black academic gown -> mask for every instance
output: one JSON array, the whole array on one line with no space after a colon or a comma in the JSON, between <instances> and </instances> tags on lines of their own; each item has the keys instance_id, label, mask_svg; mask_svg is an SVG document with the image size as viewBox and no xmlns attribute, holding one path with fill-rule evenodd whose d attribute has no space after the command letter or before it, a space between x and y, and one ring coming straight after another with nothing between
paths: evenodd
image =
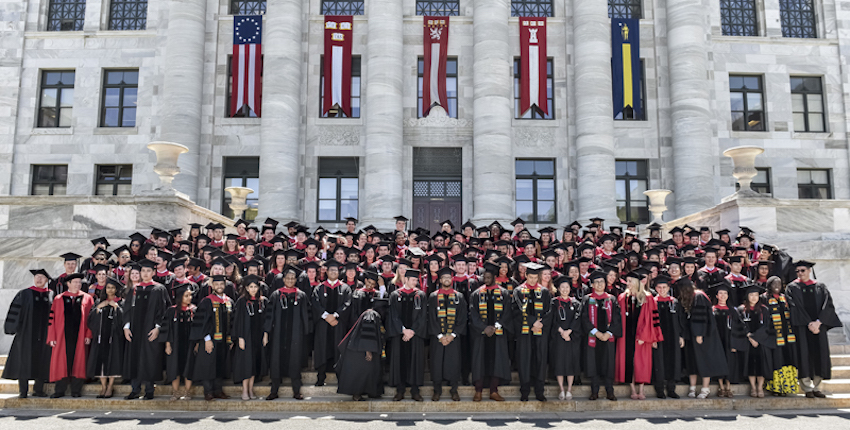
<instances>
[{"instance_id":1,"label":"black academic gown","mask_svg":"<svg viewBox=\"0 0 850 430\"><path fill-rule=\"evenodd\" d=\"M532 377L539 381L545 381L548 371L547 367L548 355L549 332L551 324L551 308L552 300L549 290L541 287L530 290L524 282L514 289L513 300L514 333L516 334L516 359L518 363L518 373L521 384L531 382ZM539 318L543 325L542 333L538 335L532 333L532 326ZM527 322L527 333L523 333L523 327ZM542 304L542 309L536 309L535 304Z\"/></svg>"},{"instance_id":2,"label":"black academic gown","mask_svg":"<svg viewBox=\"0 0 850 430\"><path fill-rule=\"evenodd\" d=\"M427 310L427 298L424 292L417 289L409 292L404 289L398 289L390 294L389 314L386 323L388 343L388 355L390 364L389 373L389 385L397 387L406 385L419 387L423 385L424 377L424 342L427 336L428 319ZM412 330L416 333L408 342L403 342L403 327Z\"/></svg>"},{"instance_id":3,"label":"black academic gown","mask_svg":"<svg viewBox=\"0 0 850 430\"><path fill-rule=\"evenodd\" d=\"M466 298L461 292L454 290L448 294L441 294L439 289L428 297L428 330L431 337L430 348L430 370L433 383L442 383L442 381L455 382L461 380L462 358L462 338L466 336L468 307ZM445 347L436 337L440 335L451 336L453 332L457 337ZM444 318L439 317L440 310L445 308L446 314ZM453 310L455 315L452 322L450 315ZM440 301L440 296L444 297Z\"/></svg>"},{"instance_id":4,"label":"black academic gown","mask_svg":"<svg viewBox=\"0 0 850 430\"><path fill-rule=\"evenodd\" d=\"M314 340L313 363L316 368L322 365L327 364L331 366L335 365L338 354L337 347L348 331L350 320L349 312L351 301L351 288L339 280L335 287L331 287L329 282L325 281L314 288L311 298L312 312L314 320ZM337 319L338 323L334 328L321 317L325 312L340 315Z\"/></svg>"},{"instance_id":5,"label":"black academic gown","mask_svg":"<svg viewBox=\"0 0 850 430\"><path fill-rule=\"evenodd\" d=\"M4 328L5 334L14 336L2 375L2 379L31 380L35 379L48 381L50 367L52 348L46 344L50 319L53 294L49 288L42 290L31 287L20 291L15 295L6 317Z\"/></svg>"},{"instance_id":6,"label":"black academic gown","mask_svg":"<svg viewBox=\"0 0 850 430\"><path fill-rule=\"evenodd\" d=\"M265 319L265 310L267 306L267 298L261 296L255 299L251 300L243 296L237 300L233 313L233 340L234 344L233 351L233 381L237 383L255 376L255 382L261 381L268 369L266 351L262 343ZM239 339L245 339L245 349L239 348Z\"/></svg>"},{"instance_id":7,"label":"black academic gown","mask_svg":"<svg viewBox=\"0 0 850 430\"><path fill-rule=\"evenodd\" d=\"M212 277L207 277L199 287L195 296L195 304L198 305L200 301L212 294L213 294L212 285ZM238 297L238 294L235 286L233 282L229 280L226 280L224 294L229 297L234 304Z\"/></svg>"},{"instance_id":8,"label":"black academic gown","mask_svg":"<svg viewBox=\"0 0 850 430\"><path fill-rule=\"evenodd\" d=\"M818 376L824 379L831 379L831 363L827 333L830 329L843 326L836 313L831 296L826 286L822 283L811 281L807 284L795 280L786 287L786 294L791 312L791 321L795 333L798 347L800 364L798 370L799 378L810 378ZM806 327L809 323L818 320L822 323L819 334L815 335Z\"/></svg>"},{"instance_id":9,"label":"black academic gown","mask_svg":"<svg viewBox=\"0 0 850 430\"><path fill-rule=\"evenodd\" d=\"M379 291L375 289L367 290L360 288L352 292L351 304L349 312L350 320L349 327L353 327L355 323L366 310L371 309L375 309L380 315L383 322L386 317L387 311L386 306L387 302L386 298L383 300L378 299Z\"/></svg>"},{"instance_id":10,"label":"black academic gown","mask_svg":"<svg viewBox=\"0 0 850 430\"><path fill-rule=\"evenodd\" d=\"M752 310L742 305L734 310L736 317L732 319L733 323L732 332L732 347L736 350L733 354L734 364L730 366L730 381L737 383L747 381L749 376L761 376L769 379L772 375L771 355L769 351L775 348L775 334L772 329L769 312L763 304L759 303ZM748 341L747 333L759 344L755 347Z\"/></svg>"},{"instance_id":11,"label":"black academic gown","mask_svg":"<svg viewBox=\"0 0 850 430\"><path fill-rule=\"evenodd\" d=\"M371 397L380 397L383 393L383 374L381 364L381 355L383 347L383 340L381 316L377 311L367 308L354 323L350 331L338 346L340 357L336 366L338 377L338 386L337 393L352 395L367 395ZM371 359L367 361L366 352L371 353Z\"/></svg>"},{"instance_id":12,"label":"black academic gown","mask_svg":"<svg viewBox=\"0 0 850 430\"><path fill-rule=\"evenodd\" d=\"M87 361L87 378L106 376L119 376L123 374L123 368L124 350L126 342L123 331L123 309L120 305L123 300L118 300L119 307L106 306L99 310L96 306L92 307L88 320L88 326L93 336Z\"/></svg>"},{"instance_id":13,"label":"black academic gown","mask_svg":"<svg viewBox=\"0 0 850 430\"><path fill-rule=\"evenodd\" d=\"M183 288L186 284L190 284L189 285L188 289L193 292L196 297L199 292L200 287L196 283L191 281L187 278L183 278L183 282L178 281L175 276L174 278L173 276L168 279L168 282L163 284L166 288L168 293L169 302L169 306L175 305L179 303L181 298L177 297L176 296L178 289Z\"/></svg>"},{"instance_id":14,"label":"black academic gown","mask_svg":"<svg viewBox=\"0 0 850 430\"><path fill-rule=\"evenodd\" d=\"M197 342L199 346L191 380L196 381L209 381L219 378L228 378L230 371L230 346L233 342L232 335L232 322L233 302L226 296L224 301L215 294L202 299L195 314L190 335L190 341ZM205 336L209 336L213 344L213 352L207 353L205 349Z\"/></svg>"},{"instance_id":15,"label":"black academic gown","mask_svg":"<svg viewBox=\"0 0 850 430\"><path fill-rule=\"evenodd\" d=\"M170 383L180 377L191 380L194 370L194 365L196 354L195 347L198 343L190 340L191 331L194 317L194 308L183 309L180 305L168 307L161 324L162 328L159 338L160 342L169 342L172 349L171 354L166 356L166 382Z\"/></svg>"},{"instance_id":16,"label":"black academic gown","mask_svg":"<svg viewBox=\"0 0 850 430\"><path fill-rule=\"evenodd\" d=\"M564 301L559 297L552 300L552 327L550 331L550 362L554 376L578 376L581 372L581 350L580 345L583 339L581 327L580 313L581 305L580 301L571 297ZM565 330L572 330L569 341L564 340L558 328Z\"/></svg>"},{"instance_id":17,"label":"black academic gown","mask_svg":"<svg viewBox=\"0 0 850 430\"><path fill-rule=\"evenodd\" d=\"M123 373L125 379L144 381L159 381L162 376L162 359L164 345L156 339L152 342L148 340L148 334L156 325L160 325L168 303L167 292L164 286L154 283L145 286L137 285L124 300L124 324L130 324L132 340L125 348Z\"/></svg>"},{"instance_id":18,"label":"black academic gown","mask_svg":"<svg viewBox=\"0 0 850 430\"><path fill-rule=\"evenodd\" d=\"M269 373L272 380L286 378L300 378L301 371L307 347L306 338L310 331L311 327L309 316L309 309L310 303L306 294L300 290L289 292L278 289L271 293L265 312L265 321L264 332L269 336L269 342L267 346L269 354Z\"/></svg>"},{"instance_id":19,"label":"black academic gown","mask_svg":"<svg viewBox=\"0 0 850 430\"><path fill-rule=\"evenodd\" d=\"M609 295L603 300L594 299L591 292L582 299L580 316L583 338L585 370L586 375L591 378L595 376L605 379L613 379L615 375L616 355L616 338L623 336L623 324L618 299L614 295ZM613 335L607 342L603 342L590 333L595 329L603 333L609 332ZM595 306L596 324L591 320L591 306ZM605 309L606 302L610 302L611 313L610 320ZM591 335L594 340L594 346L590 347Z\"/></svg>"},{"instance_id":20,"label":"black academic gown","mask_svg":"<svg viewBox=\"0 0 850 430\"><path fill-rule=\"evenodd\" d=\"M737 365L735 354L731 349L746 348L747 342L745 338L746 332L740 326L739 315L734 308L714 306L712 309L713 316L716 324L718 336L722 345L727 364L728 373L725 378L738 384L740 378L741 372ZM733 333L733 328L737 329Z\"/></svg>"},{"instance_id":21,"label":"black academic gown","mask_svg":"<svg viewBox=\"0 0 850 430\"><path fill-rule=\"evenodd\" d=\"M725 377L729 374L725 353L718 333L716 321L713 316L711 303L705 294L698 291L695 295L691 311L687 319L685 335L686 345L695 362L697 374L702 377ZM696 343L696 338L701 336L703 340L702 344Z\"/></svg>"},{"instance_id":22,"label":"black academic gown","mask_svg":"<svg viewBox=\"0 0 850 430\"><path fill-rule=\"evenodd\" d=\"M661 332L664 340L658 343L658 347L653 350L653 378L658 386L657 381L663 380L676 382L680 379L682 367L681 352L679 340L683 335L683 326L684 311L678 300L673 297L668 300L656 296Z\"/></svg>"},{"instance_id":23,"label":"black academic gown","mask_svg":"<svg viewBox=\"0 0 850 430\"><path fill-rule=\"evenodd\" d=\"M484 285L472 293L469 304L469 319L468 336L472 343L471 372L473 381L478 381L486 377L497 377L504 383L511 380L511 367L509 351L509 332L513 330L512 313L512 295L507 289L500 287L489 289ZM484 329L488 326L496 326L497 322L501 327L501 334L497 333L489 338L484 333ZM501 305L502 311L496 311L497 304Z\"/></svg>"}]
</instances>

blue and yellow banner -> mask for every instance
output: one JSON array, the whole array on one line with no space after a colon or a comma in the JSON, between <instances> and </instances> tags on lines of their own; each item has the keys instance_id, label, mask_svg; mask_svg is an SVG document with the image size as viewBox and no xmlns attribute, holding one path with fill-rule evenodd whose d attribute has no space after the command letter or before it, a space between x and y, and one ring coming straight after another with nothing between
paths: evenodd
<instances>
[{"instance_id":1,"label":"blue and yellow banner","mask_svg":"<svg viewBox=\"0 0 850 430\"><path fill-rule=\"evenodd\" d=\"M631 108L635 114L631 117L637 119L642 118L641 93L640 89L642 69L640 59L640 36L638 19L612 19L612 76L614 107L614 119L621 115L626 108Z\"/></svg>"}]
</instances>

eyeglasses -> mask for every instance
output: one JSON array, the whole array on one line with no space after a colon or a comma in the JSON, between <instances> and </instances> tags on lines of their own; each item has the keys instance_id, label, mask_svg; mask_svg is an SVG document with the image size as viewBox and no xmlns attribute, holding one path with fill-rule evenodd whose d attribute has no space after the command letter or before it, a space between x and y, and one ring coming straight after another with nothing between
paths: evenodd
<instances>
[{"instance_id":1,"label":"eyeglasses","mask_svg":"<svg viewBox=\"0 0 850 430\"><path fill-rule=\"evenodd\" d=\"M796 270L796 273L805 273L807 269L798 269L800 270Z\"/></svg>"}]
</instances>

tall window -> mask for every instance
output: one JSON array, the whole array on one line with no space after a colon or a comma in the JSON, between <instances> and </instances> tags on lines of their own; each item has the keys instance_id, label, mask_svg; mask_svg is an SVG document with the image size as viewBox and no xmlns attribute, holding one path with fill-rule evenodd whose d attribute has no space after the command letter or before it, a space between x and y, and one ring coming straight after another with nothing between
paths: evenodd
<instances>
[{"instance_id":1,"label":"tall window","mask_svg":"<svg viewBox=\"0 0 850 430\"><path fill-rule=\"evenodd\" d=\"M231 114L230 106L232 94L232 55L228 55L227 60L227 69L225 104L225 117L227 118L231 117L236 118L257 118L256 112L255 112L247 107L247 105L242 106L235 114ZM260 84L262 85L263 82L264 66L260 69ZM259 96L258 107L262 108L262 90ZM261 61L264 60L264 55L261 55Z\"/></svg>"},{"instance_id":2,"label":"tall window","mask_svg":"<svg viewBox=\"0 0 850 430\"><path fill-rule=\"evenodd\" d=\"M832 199L830 171L827 169L797 169L798 199Z\"/></svg>"},{"instance_id":3,"label":"tall window","mask_svg":"<svg viewBox=\"0 0 850 430\"><path fill-rule=\"evenodd\" d=\"M644 160L619 160L615 161L616 177L617 209L618 217L622 223L632 221L640 223L645 223L649 221L648 204L648 198L642 193L647 190L648 176L647 162Z\"/></svg>"},{"instance_id":4,"label":"tall window","mask_svg":"<svg viewBox=\"0 0 850 430\"><path fill-rule=\"evenodd\" d=\"M646 120L646 112L647 108L645 103L646 97L646 76L645 63L643 59L640 60L641 74L641 78L639 84L638 94L639 94L640 105L642 108L638 116L631 107L625 108L614 118L615 120L632 121L642 121Z\"/></svg>"},{"instance_id":5,"label":"tall window","mask_svg":"<svg viewBox=\"0 0 850 430\"><path fill-rule=\"evenodd\" d=\"M416 5L416 15L435 16L459 16L459 0L417 0Z\"/></svg>"},{"instance_id":6,"label":"tall window","mask_svg":"<svg viewBox=\"0 0 850 430\"><path fill-rule=\"evenodd\" d=\"M361 80L361 61L360 56L352 56L351 63L351 101L350 105L351 113L351 118L360 118ZM332 108L326 113L322 113L324 104L324 68L323 63L324 59L323 55L320 64L320 100L319 102L320 116L324 118L333 117L344 118L349 117L339 109Z\"/></svg>"},{"instance_id":7,"label":"tall window","mask_svg":"<svg viewBox=\"0 0 850 430\"><path fill-rule=\"evenodd\" d=\"M641 0L608 0L608 6L609 18L630 19L638 19L642 18L642 11Z\"/></svg>"},{"instance_id":8,"label":"tall window","mask_svg":"<svg viewBox=\"0 0 850 430\"><path fill-rule=\"evenodd\" d=\"M231 15L260 15L265 13L266 9L266 0L231 0Z\"/></svg>"},{"instance_id":9,"label":"tall window","mask_svg":"<svg viewBox=\"0 0 850 430\"><path fill-rule=\"evenodd\" d=\"M146 19L148 0L110 0L110 13L109 30L144 30L146 27Z\"/></svg>"},{"instance_id":10,"label":"tall window","mask_svg":"<svg viewBox=\"0 0 850 430\"><path fill-rule=\"evenodd\" d=\"M321 11L322 15L364 15L364 1L360 0L323 0Z\"/></svg>"},{"instance_id":11,"label":"tall window","mask_svg":"<svg viewBox=\"0 0 850 430\"><path fill-rule=\"evenodd\" d=\"M520 84L521 72L521 64L519 58L514 58L514 102L515 118L522 119L553 119L555 110L554 99L553 59L547 59L547 80L546 78L548 114L544 114L537 106L533 106L521 116L520 107L521 88Z\"/></svg>"},{"instance_id":12,"label":"tall window","mask_svg":"<svg viewBox=\"0 0 850 430\"><path fill-rule=\"evenodd\" d=\"M817 38L816 19L814 9L814 0L780 0L780 13L782 32L784 37L806 38Z\"/></svg>"},{"instance_id":13,"label":"tall window","mask_svg":"<svg viewBox=\"0 0 850 430\"><path fill-rule=\"evenodd\" d=\"M765 131L765 116L763 104L764 95L761 76L753 76L729 75L731 111L732 119L732 130L739 131Z\"/></svg>"},{"instance_id":14,"label":"tall window","mask_svg":"<svg viewBox=\"0 0 850 430\"><path fill-rule=\"evenodd\" d=\"M139 70L106 70L104 76L101 122L100 127L134 127L136 123L136 116L138 81Z\"/></svg>"},{"instance_id":15,"label":"tall window","mask_svg":"<svg viewBox=\"0 0 850 430\"><path fill-rule=\"evenodd\" d=\"M114 196L121 195L130 195L132 192L132 179L133 165L96 165L97 172L95 194L98 195Z\"/></svg>"},{"instance_id":16,"label":"tall window","mask_svg":"<svg viewBox=\"0 0 850 430\"><path fill-rule=\"evenodd\" d=\"M554 16L553 9L552 0L511 0L511 17L550 17Z\"/></svg>"},{"instance_id":17,"label":"tall window","mask_svg":"<svg viewBox=\"0 0 850 430\"><path fill-rule=\"evenodd\" d=\"M791 85L792 106L794 126L794 131L799 132L822 132L826 131L823 96L822 81L820 77L790 77Z\"/></svg>"},{"instance_id":18,"label":"tall window","mask_svg":"<svg viewBox=\"0 0 850 430\"><path fill-rule=\"evenodd\" d=\"M31 195L65 195L67 191L67 165L32 165L32 174Z\"/></svg>"},{"instance_id":19,"label":"tall window","mask_svg":"<svg viewBox=\"0 0 850 430\"><path fill-rule=\"evenodd\" d=\"M751 189L761 194L770 195L772 194L772 189L770 179L770 168L756 168L757 175L753 179L751 185ZM740 189L740 184L736 184L736 191Z\"/></svg>"},{"instance_id":20,"label":"tall window","mask_svg":"<svg viewBox=\"0 0 850 430\"><path fill-rule=\"evenodd\" d=\"M75 73L72 69L68 71L42 71L41 92L39 103L38 127L70 127L72 124Z\"/></svg>"},{"instance_id":21,"label":"tall window","mask_svg":"<svg viewBox=\"0 0 850 430\"><path fill-rule=\"evenodd\" d=\"M755 0L720 0L721 15L722 33L725 36L758 36L758 21Z\"/></svg>"},{"instance_id":22,"label":"tall window","mask_svg":"<svg viewBox=\"0 0 850 430\"><path fill-rule=\"evenodd\" d=\"M531 223L553 223L557 222L556 211L556 199L554 159L539 159L535 160L519 159L516 162L516 216L521 218Z\"/></svg>"},{"instance_id":23,"label":"tall window","mask_svg":"<svg viewBox=\"0 0 850 430\"><path fill-rule=\"evenodd\" d=\"M324 157L319 159L318 206L317 222L341 222L348 217L358 218L359 168L359 160L355 157Z\"/></svg>"},{"instance_id":24,"label":"tall window","mask_svg":"<svg viewBox=\"0 0 850 430\"><path fill-rule=\"evenodd\" d=\"M48 16L47 31L82 31L84 24L86 0L50 0L48 11Z\"/></svg>"},{"instance_id":25,"label":"tall window","mask_svg":"<svg viewBox=\"0 0 850 430\"><path fill-rule=\"evenodd\" d=\"M259 184L259 157L226 157L223 161L224 180L222 190L222 204L221 213L226 216L233 218L234 215L229 206L230 202L230 194L223 190L228 187L246 187L255 191L248 195L246 201L248 208L244 213L243 218L249 221L254 220L257 214L258 208Z\"/></svg>"},{"instance_id":26,"label":"tall window","mask_svg":"<svg viewBox=\"0 0 850 430\"><path fill-rule=\"evenodd\" d=\"M446 109L449 117L457 118L457 99L458 95L457 88L457 81L458 77L457 66L457 58L448 58L446 66L446 84L448 108ZM418 63L418 80L417 111L420 118L423 116L423 92L424 66L424 59L419 56ZM433 104L437 100L432 100Z\"/></svg>"}]
</instances>

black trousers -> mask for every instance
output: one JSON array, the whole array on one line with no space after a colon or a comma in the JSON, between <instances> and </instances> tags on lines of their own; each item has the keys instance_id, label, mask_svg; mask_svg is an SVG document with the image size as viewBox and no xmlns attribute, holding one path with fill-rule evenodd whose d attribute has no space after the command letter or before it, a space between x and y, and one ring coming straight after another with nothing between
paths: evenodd
<instances>
[{"instance_id":1,"label":"black trousers","mask_svg":"<svg viewBox=\"0 0 850 430\"><path fill-rule=\"evenodd\" d=\"M602 377L597 375L593 375L591 382L591 393L598 395L600 386L600 384L604 382L606 393L610 395L614 395L613 382L613 377Z\"/></svg>"},{"instance_id":2,"label":"black trousers","mask_svg":"<svg viewBox=\"0 0 850 430\"><path fill-rule=\"evenodd\" d=\"M280 386L282 382L282 378L272 378L270 386L270 393L277 394L279 390ZM296 378L291 378L293 394L299 393L302 386L302 381L300 375Z\"/></svg>"},{"instance_id":3,"label":"black trousers","mask_svg":"<svg viewBox=\"0 0 850 430\"><path fill-rule=\"evenodd\" d=\"M404 393L407 387L409 386L410 388L411 395L418 394L420 390L420 386L412 386L406 383L402 382L403 383L398 384L396 388L398 393Z\"/></svg>"},{"instance_id":4,"label":"black trousers","mask_svg":"<svg viewBox=\"0 0 850 430\"><path fill-rule=\"evenodd\" d=\"M43 379L34 379L33 393L40 394L44 393L43 387L45 382ZM19 392L22 396L26 396L28 392L29 388L29 380L25 379L21 379L23 380L19 380Z\"/></svg>"},{"instance_id":5,"label":"black trousers","mask_svg":"<svg viewBox=\"0 0 850 430\"><path fill-rule=\"evenodd\" d=\"M476 392L482 392L485 385L489 386L490 393L497 393L499 385L500 378L493 376L486 376L481 379L474 382Z\"/></svg>"},{"instance_id":6,"label":"black trousers","mask_svg":"<svg viewBox=\"0 0 850 430\"><path fill-rule=\"evenodd\" d=\"M215 378L213 379L203 380L204 394L215 394L223 392L223 382L222 378Z\"/></svg>"},{"instance_id":7,"label":"black trousers","mask_svg":"<svg viewBox=\"0 0 850 430\"><path fill-rule=\"evenodd\" d=\"M155 388L153 381L142 381L138 379L131 379L131 391L134 393L140 393L142 385L145 384L145 394L153 395Z\"/></svg>"},{"instance_id":8,"label":"black trousers","mask_svg":"<svg viewBox=\"0 0 850 430\"><path fill-rule=\"evenodd\" d=\"M433 384L434 393L438 395L442 395L443 381L434 381ZM457 393L458 391L459 382L456 380L450 382L450 393Z\"/></svg>"},{"instance_id":9,"label":"black trousers","mask_svg":"<svg viewBox=\"0 0 850 430\"><path fill-rule=\"evenodd\" d=\"M665 387L664 380L656 379L654 385L656 393L662 393ZM666 392L668 393L675 392L676 385L676 381L672 380L666 380Z\"/></svg>"},{"instance_id":10,"label":"black trousers","mask_svg":"<svg viewBox=\"0 0 850 430\"><path fill-rule=\"evenodd\" d=\"M333 361L329 361L324 364L320 365L316 368L317 372L317 383L324 383L326 379L328 368L334 369L335 364Z\"/></svg>"},{"instance_id":11,"label":"black trousers","mask_svg":"<svg viewBox=\"0 0 850 430\"><path fill-rule=\"evenodd\" d=\"M520 392L521 396L528 396L533 385L534 391L536 396L544 396L544 380L539 380L533 375L530 380L525 382L521 382L520 387Z\"/></svg>"},{"instance_id":12,"label":"black trousers","mask_svg":"<svg viewBox=\"0 0 850 430\"><path fill-rule=\"evenodd\" d=\"M55 387L55 393L65 394L69 385L71 386L71 395L77 394L81 394L83 386L85 380L80 378L66 377L56 382Z\"/></svg>"}]
</instances>

